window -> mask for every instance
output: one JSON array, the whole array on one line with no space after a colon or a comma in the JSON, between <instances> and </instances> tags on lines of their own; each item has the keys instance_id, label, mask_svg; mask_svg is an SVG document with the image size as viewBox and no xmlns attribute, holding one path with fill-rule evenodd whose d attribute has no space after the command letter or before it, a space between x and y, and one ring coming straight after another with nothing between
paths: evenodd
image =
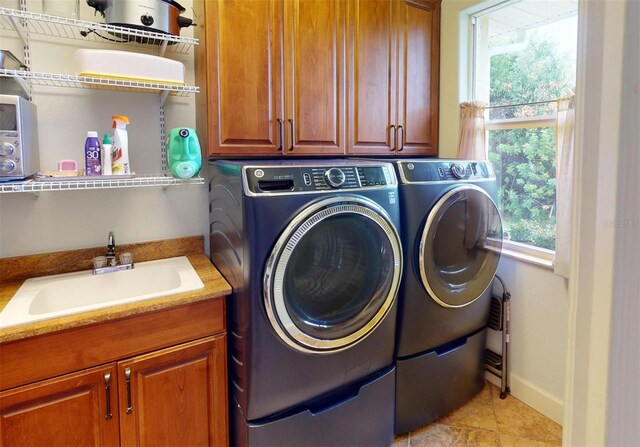
<instances>
[{"instance_id":1,"label":"window","mask_svg":"<svg viewBox=\"0 0 640 447\"><path fill-rule=\"evenodd\" d=\"M569 96L575 87L577 27L577 0L523 0L506 2L471 16L474 33L473 98L488 103L485 119L489 157L495 169L499 184L499 207L502 213L505 239L513 242L512 247L532 246L548 251L555 250L555 168L557 99Z\"/></svg>"}]
</instances>

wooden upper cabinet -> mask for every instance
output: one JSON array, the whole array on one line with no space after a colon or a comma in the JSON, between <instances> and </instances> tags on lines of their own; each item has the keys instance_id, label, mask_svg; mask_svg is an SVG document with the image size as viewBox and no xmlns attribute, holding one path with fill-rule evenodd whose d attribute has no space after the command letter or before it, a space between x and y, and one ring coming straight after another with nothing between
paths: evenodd
<instances>
[{"instance_id":1,"label":"wooden upper cabinet","mask_svg":"<svg viewBox=\"0 0 640 447\"><path fill-rule=\"evenodd\" d=\"M285 93L286 103L285 111L287 132L285 137L287 154L298 155L345 154L345 24L345 0L284 0Z\"/></svg>"},{"instance_id":2,"label":"wooden upper cabinet","mask_svg":"<svg viewBox=\"0 0 640 447\"><path fill-rule=\"evenodd\" d=\"M228 419L226 415L227 395L226 370L226 336L220 335L143 355L118 363L121 439L122 446L221 446L228 445Z\"/></svg>"},{"instance_id":3,"label":"wooden upper cabinet","mask_svg":"<svg viewBox=\"0 0 640 447\"><path fill-rule=\"evenodd\" d=\"M398 127L398 150L401 155L438 155L438 133L440 33L440 0L404 0L399 2L398 35L398 62L400 75L398 79Z\"/></svg>"},{"instance_id":4,"label":"wooden upper cabinet","mask_svg":"<svg viewBox=\"0 0 640 447\"><path fill-rule=\"evenodd\" d=\"M347 18L348 139L347 144L349 154L368 155L437 155L438 119L440 0L349 0Z\"/></svg>"},{"instance_id":5,"label":"wooden upper cabinet","mask_svg":"<svg viewBox=\"0 0 640 447\"><path fill-rule=\"evenodd\" d=\"M202 91L197 97L197 121L198 133L210 156L252 157L286 155L437 155L438 117L440 0L194 0L195 16L204 18L195 30L201 43L196 48L196 81Z\"/></svg>"},{"instance_id":6,"label":"wooden upper cabinet","mask_svg":"<svg viewBox=\"0 0 640 447\"><path fill-rule=\"evenodd\" d=\"M204 17L203 27L198 22L197 35L201 42L196 48L196 82L202 90L197 99L197 127L201 140L206 141L207 153L212 156L250 156L343 154L345 149L345 26L344 0L195 0L194 5L197 17Z\"/></svg>"},{"instance_id":7,"label":"wooden upper cabinet","mask_svg":"<svg viewBox=\"0 0 640 447\"><path fill-rule=\"evenodd\" d=\"M119 446L119 437L116 365L112 364L13 389L0 393L0 446L115 446Z\"/></svg>"},{"instance_id":8,"label":"wooden upper cabinet","mask_svg":"<svg viewBox=\"0 0 640 447\"><path fill-rule=\"evenodd\" d=\"M283 118L282 15L282 0L263 0L257 1L235 0L201 0L193 2L196 17L204 17L204 21L199 21L196 33L201 42L196 48L196 82L201 88L196 107L198 134L206 146L208 155L275 155L282 151L282 133L278 120Z\"/></svg>"},{"instance_id":9,"label":"wooden upper cabinet","mask_svg":"<svg viewBox=\"0 0 640 447\"><path fill-rule=\"evenodd\" d=\"M348 117L348 153L353 154L372 154L387 155L394 152L394 134L392 126L397 122L396 111L396 101L397 65L396 61L397 45L396 29L394 19L395 2L388 0L354 0L349 2L348 22L348 96L349 100Z\"/></svg>"}]
</instances>

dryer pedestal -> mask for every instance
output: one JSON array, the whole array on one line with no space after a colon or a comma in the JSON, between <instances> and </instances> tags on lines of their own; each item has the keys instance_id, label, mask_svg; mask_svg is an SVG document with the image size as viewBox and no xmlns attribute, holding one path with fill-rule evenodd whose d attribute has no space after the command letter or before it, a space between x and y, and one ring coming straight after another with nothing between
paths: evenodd
<instances>
[{"instance_id":1,"label":"dryer pedestal","mask_svg":"<svg viewBox=\"0 0 640 447\"><path fill-rule=\"evenodd\" d=\"M295 408L258 421L249 422L245 420L239 405L235 404L231 410L234 438L230 441L233 446L262 447L316 447L320 446L349 447L355 446L384 447L390 446L393 442L394 411L393 407L395 380L395 368L391 367L353 386L342 389Z\"/></svg>"},{"instance_id":2,"label":"dryer pedestal","mask_svg":"<svg viewBox=\"0 0 640 447\"><path fill-rule=\"evenodd\" d=\"M482 390L484 385L484 355L488 330L484 328L479 331L428 352L404 359L397 359L396 412L395 433L402 434L417 429L443 416L460 407L470 400Z\"/></svg>"}]
</instances>

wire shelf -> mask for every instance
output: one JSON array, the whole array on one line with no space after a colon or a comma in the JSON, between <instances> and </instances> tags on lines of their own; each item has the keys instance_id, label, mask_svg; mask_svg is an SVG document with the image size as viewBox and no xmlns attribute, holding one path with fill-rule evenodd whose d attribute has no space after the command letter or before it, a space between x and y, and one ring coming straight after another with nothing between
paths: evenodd
<instances>
[{"instance_id":1,"label":"wire shelf","mask_svg":"<svg viewBox=\"0 0 640 447\"><path fill-rule=\"evenodd\" d=\"M0 77L8 77L22 79L29 82L32 85L40 85L58 87L105 89L110 89L134 91L140 91L150 93L166 92L170 95L179 96L189 96L190 94L199 92L199 87L175 84L166 84L143 81L138 81L115 78L107 78L51 73L16 70L0 69Z\"/></svg>"},{"instance_id":2,"label":"wire shelf","mask_svg":"<svg viewBox=\"0 0 640 447\"><path fill-rule=\"evenodd\" d=\"M14 19L25 20L29 33L78 40L88 42L111 43L116 42L149 47L151 45L160 47L161 54L165 50L182 54L188 53L193 45L198 45L198 39L148 31L144 30L74 19L0 7L0 29L15 30Z\"/></svg>"},{"instance_id":3,"label":"wire shelf","mask_svg":"<svg viewBox=\"0 0 640 447\"><path fill-rule=\"evenodd\" d=\"M95 178L65 180L63 176L60 180L50 181L52 180L40 181L35 179L16 182L0 183L0 193L16 193L25 192L36 193L50 191L61 191L124 188L149 187L163 187L183 185L200 185L204 184L204 178L200 177L185 179L161 176L136 176L131 178L119 179L105 179Z\"/></svg>"}]
</instances>

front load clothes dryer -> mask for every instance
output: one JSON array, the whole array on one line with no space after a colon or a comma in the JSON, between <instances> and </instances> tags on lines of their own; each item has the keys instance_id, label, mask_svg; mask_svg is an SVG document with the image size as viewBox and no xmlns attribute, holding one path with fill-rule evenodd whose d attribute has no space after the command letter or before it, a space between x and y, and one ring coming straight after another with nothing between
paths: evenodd
<instances>
[{"instance_id":1,"label":"front load clothes dryer","mask_svg":"<svg viewBox=\"0 0 640 447\"><path fill-rule=\"evenodd\" d=\"M396 344L397 385L396 394L396 433L403 433L419 427L459 407L480 391L483 385L486 326L490 309L491 285L499 262L502 245L502 224L496 204L497 186L494 172L489 162L433 159L396 160L401 208L401 234L404 245L404 272L399 296L398 325Z\"/></svg>"},{"instance_id":2,"label":"front load clothes dryer","mask_svg":"<svg viewBox=\"0 0 640 447\"><path fill-rule=\"evenodd\" d=\"M389 445L393 439L393 384L395 380L394 353L396 322L396 298L402 271L402 250L399 235L399 209L396 177L391 163L337 160L319 161L210 161L210 258L234 288L228 300L229 372L233 443L247 445L280 445L285 438L293 445L324 445L329 438L333 444L356 445L359 439L367 439L370 445ZM352 421L352 430L345 430L345 418Z\"/></svg>"}]
</instances>

